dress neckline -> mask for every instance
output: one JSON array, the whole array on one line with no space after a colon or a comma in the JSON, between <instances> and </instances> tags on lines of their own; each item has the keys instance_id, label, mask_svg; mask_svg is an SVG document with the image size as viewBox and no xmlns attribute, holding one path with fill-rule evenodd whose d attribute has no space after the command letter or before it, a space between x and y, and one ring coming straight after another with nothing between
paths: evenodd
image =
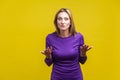
<instances>
[{"instance_id":1,"label":"dress neckline","mask_svg":"<svg viewBox=\"0 0 120 80\"><path fill-rule=\"evenodd\" d=\"M66 39L72 37L74 35L70 35L66 37L64 37L58 36L56 32L54 33L56 37L63 39Z\"/></svg>"}]
</instances>

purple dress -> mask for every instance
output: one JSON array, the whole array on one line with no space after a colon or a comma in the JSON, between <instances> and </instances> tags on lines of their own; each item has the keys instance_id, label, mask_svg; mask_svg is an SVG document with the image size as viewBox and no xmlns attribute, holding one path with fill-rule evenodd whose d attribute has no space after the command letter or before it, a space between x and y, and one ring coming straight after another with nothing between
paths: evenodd
<instances>
[{"instance_id":1,"label":"purple dress","mask_svg":"<svg viewBox=\"0 0 120 80\"><path fill-rule=\"evenodd\" d=\"M79 61L82 64L84 64L87 58L88 57L81 57L80 54L80 45L81 47L84 43L84 40L82 35L79 33L78 33L74 36L72 35L68 37L63 38L56 35L55 31L54 33L49 34L46 38L46 48L52 46L52 59L49 59L45 58L45 62L49 67L52 63L53 64L51 76L51 80L83 80L82 72L80 66Z\"/></svg>"}]
</instances>

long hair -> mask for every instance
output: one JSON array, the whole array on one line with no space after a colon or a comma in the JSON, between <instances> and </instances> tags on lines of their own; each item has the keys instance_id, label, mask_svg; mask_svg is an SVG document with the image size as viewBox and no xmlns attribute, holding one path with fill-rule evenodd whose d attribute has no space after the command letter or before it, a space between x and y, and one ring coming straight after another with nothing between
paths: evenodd
<instances>
[{"instance_id":1,"label":"long hair","mask_svg":"<svg viewBox=\"0 0 120 80\"><path fill-rule=\"evenodd\" d=\"M72 15L69 9L63 8L61 8L56 14L54 19L54 23L56 30L56 32L59 36L60 32L60 31L57 24L57 20L58 14L62 12L66 12L68 15L70 19L70 22L69 33L75 36L76 32L74 23Z\"/></svg>"}]
</instances>

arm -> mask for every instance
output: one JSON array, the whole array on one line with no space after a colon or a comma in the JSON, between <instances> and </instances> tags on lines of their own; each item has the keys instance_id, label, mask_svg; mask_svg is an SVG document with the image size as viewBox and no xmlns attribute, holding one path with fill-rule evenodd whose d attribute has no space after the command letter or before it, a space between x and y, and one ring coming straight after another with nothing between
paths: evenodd
<instances>
[{"instance_id":1,"label":"arm","mask_svg":"<svg viewBox=\"0 0 120 80\"><path fill-rule=\"evenodd\" d=\"M82 65L83 64L86 62L87 58L86 54L85 56L81 56L81 52L82 52L79 48L79 61ZM80 46L84 45L84 37L82 35L80 38Z\"/></svg>"},{"instance_id":2,"label":"arm","mask_svg":"<svg viewBox=\"0 0 120 80\"><path fill-rule=\"evenodd\" d=\"M84 40L83 37L81 37L80 42L81 42L80 51L79 50L80 54L79 57L80 55L79 60L82 64L84 64L87 59L87 57L86 52L92 48L92 46L89 46L84 44Z\"/></svg>"},{"instance_id":3,"label":"arm","mask_svg":"<svg viewBox=\"0 0 120 80\"><path fill-rule=\"evenodd\" d=\"M44 60L47 65L50 66L53 62L52 57L51 59L47 58L44 59L46 60Z\"/></svg>"},{"instance_id":4,"label":"arm","mask_svg":"<svg viewBox=\"0 0 120 80\"><path fill-rule=\"evenodd\" d=\"M52 49L49 38L48 37L47 35L46 40L46 53L48 53L48 57L47 54L45 59L46 60L44 60L47 65L49 66L53 63L52 56Z\"/></svg>"},{"instance_id":5,"label":"arm","mask_svg":"<svg viewBox=\"0 0 120 80\"><path fill-rule=\"evenodd\" d=\"M86 62L87 58L87 56L81 57L79 54L79 61L82 65L83 64Z\"/></svg>"}]
</instances>

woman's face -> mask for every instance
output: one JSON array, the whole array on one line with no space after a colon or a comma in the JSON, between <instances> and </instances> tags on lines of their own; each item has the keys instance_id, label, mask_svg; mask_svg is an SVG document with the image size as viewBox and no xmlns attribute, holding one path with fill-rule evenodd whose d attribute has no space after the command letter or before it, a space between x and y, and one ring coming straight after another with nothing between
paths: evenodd
<instances>
[{"instance_id":1,"label":"woman's face","mask_svg":"<svg viewBox=\"0 0 120 80\"><path fill-rule=\"evenodd\" d=\"M60 12L57 17L57 26L60 30L61 31L69 30L70 24L70 20L69 15L65 12Z\"/></svg>"}]
</instances>

